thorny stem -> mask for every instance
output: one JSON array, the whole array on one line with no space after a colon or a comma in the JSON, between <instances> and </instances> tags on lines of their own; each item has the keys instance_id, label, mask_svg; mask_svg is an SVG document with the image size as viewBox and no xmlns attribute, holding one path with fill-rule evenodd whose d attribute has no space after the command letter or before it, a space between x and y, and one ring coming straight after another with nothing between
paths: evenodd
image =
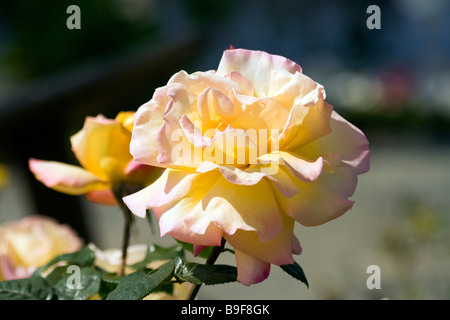
<instances>
[{"instance_id":1,"label":"thorny stem","mask_svg":"<svg viewBox=\"0 0 450 320\"><path fill-rule=\"evenodd\" d=\"M126 264L128 245L129 247L131 225L133 221L133 215L123 201L123 197L127 195L126 189L124 185L117 185L112 188L112 191L117 201L124 216L124 225L122 243L122 258L120 268L118 272L119 276L123 275Z\"/></svg>"},{"instance_id":2,"label":"thorny stem","mask_svg":"<svg viewBox=\"0 0 450 320\"><path fill-rule=\"evenodd\" d=\"M214 247L206 261L205 265L213 265L217 259L219 255L223 252L226 241L223 237L222 239L221 244L222 245ZM202 284L195 284L193 288L190 295L188 300L194 300L200 289L201 285Z\"/></svg>"}]
</instances>

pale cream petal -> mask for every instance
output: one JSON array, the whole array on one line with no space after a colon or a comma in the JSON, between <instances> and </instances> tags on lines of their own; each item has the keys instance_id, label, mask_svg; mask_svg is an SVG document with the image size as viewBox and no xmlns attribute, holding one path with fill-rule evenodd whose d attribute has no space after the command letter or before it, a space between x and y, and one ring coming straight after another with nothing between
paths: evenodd
<instances>
[{"instance_id":1,"label":"pale cream petal","mask_svg":"<svg viewBox=\"0 0 450 320\"><path fill-rule=\"evenodd\" d=\"M274 162L279 163L287 167L295 176L303 181L308 182L316 180L320 175L322 171L323 167L323 160L321 156L314 161L304 158L296 154L284 151L279 152L275 152L269 153L259 157L258 159L263 162Z\"/></svg>"},{"instance_id":2,"label":"pale cream petal","mask_svg":"<svg viewBox=\"0 0 450 320\"><path fill-rule=\"evenodd\" d=\"M342 164L352 168L355 174L361 174L367 172L370 167L370 158L369 143L363 132L355 126L344 119L337 112L333 111L331 117L330 125L332 130L331 133L317 140L313 144L298 148L295 152L299 154L307 154L311 156L315 156L323 154L329 154L336 155L333 157L338 157Z\"/></svg>"},{"instance_id":3,"label":"pale cream petal","mask_svg":"<svg viewBox=\"0 0 450 320\"><path fill-rule=\"evenodd\" d=\"M240 73L251 82L256 96L267 96L269 88L271 74L272 70L281 69L286 70L292 73L301 72L301 67L292 61L281 56L276 55L272 55L262 51L254 51L242 49L235 49L231 50L225 50L221 60L217 69L217 74L228 75L235 71Z\"/></svg>"},{"instance_id":4,"label":"pale cream petal","mask_svg":"<svg viewBox=\"0 0 450 320\"><path fill-rule=\"evenodd\" d=\"M145 164L155 166L161 166L157 160L158 154L158 147L156 141L159 128L164 124L163 116L166 105L159 104L152 99L151 101L146 103L140 107L136 113L136 119L132 133L132 137L130 145L130 151L136 161Z\"/></svg>"},{"instance_id":5,"label":"pale cream petal","mask_svg":"<svg viewBox=\"0 0 450 320\"><path fill-rule=\"evenodd\" d=\"M170 202L177 201L181 199L191 191L194 183L198 176L194 171L166 169L158 179L153 184L135 193L123 198L123 200L130 210L136 215L140 217L145 217L147 209L151 208L160 207Z\"/></svg>"},{"instance_id":6,"label":"pale cream petal","mask_svg":"<svg viewBox=\"0 0 450 320\"><path fill-rule=\"evenodd\" d=\"M342 174L342 171L349 170L345 168L340 168L333 174L323 171L321 175L317 180L310 182L304 182L299 179L292 179L299 190L297 194L289 198L282 195L276 190L277 199L283 211L300 223L305 226L310 226L319 225L336 218L348 211L352 206L354 202L348 199L349 194L354 191L356 184L355 174Z\"/></svg>"}]
</instances>

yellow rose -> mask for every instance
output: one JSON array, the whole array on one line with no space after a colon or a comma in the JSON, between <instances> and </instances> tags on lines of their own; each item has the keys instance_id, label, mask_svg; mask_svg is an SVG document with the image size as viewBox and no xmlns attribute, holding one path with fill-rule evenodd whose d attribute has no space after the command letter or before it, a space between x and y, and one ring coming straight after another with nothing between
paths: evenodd
<instances>
[{"instance_id":1,"label":"yellow rose","mask_svg":"<svg viewBox=\"0 0 450 320\"><path fill-rule=\"evenodd\" d=\"M62 163L54 161L48 161L33 159L29 159L29 166L36 178L48 187L57 191L73 195L85 194L88 199L95 203L116 205L116 200L111 189L116 185L136 185L140 187L146 186L160 175L161 169L136 163L133 159L129 151L132 130L135 118L134 112L120 112L115 119L108 119L100 115L96 117L86 117L83 129L71 137L72 150L82 167Z\"/></svg>"},{"instance_id":2,"label":"yellow rose","mask_svg":"<svg viewBox=\"0 0 450 320\"><path fill-rule=\"evenodd\" d=\"M268 277L271 264L282 265L294 263L292 254L300 254L301 246L293 232L295 221L307 226L319 225L340 216L352 207L353 203L349 198L356 188L357 176L369 170L369 156L368 141L361 131L337 114L326 100L324 87L303 74L301 67L289 59L259 51L235 49L225 51L216 71L188 73L181 71L172 76L167 85L157 89L151 100L138 109L130 147L131 152L137 162L166 169L160 178L146 188L123 199L134 214L144 218L147 208L152 208L159 221L161 236L168 234L181 241L192 243L196 253L205 246L219 246L223 237L234 248L238 273L238 281L246 285L262 281Z\"/></svg>"},{"instance_id":3,"label":"yellow rose","mask_svg":"<svg viewBox=\"0 0 450 320\"><path fill-rule=\"evenodd\" d=\"M62 225L50 218L43 216L30 216L17 221L9 221L0 225L0 280L8 280L29 277L35 269L45 264L55 257L62 254L74 252L80 249L82 245L82 241L70 227L66 225Z\"/></svg>"}]
</instances>

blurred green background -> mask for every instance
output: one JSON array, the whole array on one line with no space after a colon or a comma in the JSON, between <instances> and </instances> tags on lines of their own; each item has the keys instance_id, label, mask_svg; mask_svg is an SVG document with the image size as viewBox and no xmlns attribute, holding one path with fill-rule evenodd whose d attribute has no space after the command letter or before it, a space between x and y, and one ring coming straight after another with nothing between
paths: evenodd
<instances>
[{"instance_id":1,"label":"blurred green background","mask_svg":"<svg viewBox=\"0 0 450 320\"><path fill-rule=\"evenodd\" d=\"M28 170L27 163L29 157L76 163L70 150L69 137L80 129L86 116L100 113L112 118L120 110L134 110L150 99L156 87L164 85L173 73L182 69L191 72L216 68L224 50L231 46L264 51L285 56L301 65L305 74L325 86L328 100L339 113L366 133L371 147L371 171L359 177L353 209L340 218L321 226L310 228L297 226L296 231L304 250L295 260L303 267L310 284L309 290L272 265L271 275L265 282L247 288L237 284L201 288L199 299L450 299L450 237L449 233L450 179L450 2L445 0L339 1L293 1L142 0L50 1L15 0L0 2L0 162L6 173L6 182L0 190L0 222L33 214L49 215L75 228L80 235L102 248L119 247L122 217L117 208L106 208L88 203L84 198L67 196L48 189L34 179ZM172 244L172 239L162 239L149 231L146 221L139 221L134 243L153 241L159 244ZM69 30L66 26L67 6L77 4L81 11L81 29ZM368 30L366 8L374 3L381 8L381 29ZM381 289L368 290L366 268L374 264L381 267ZM233 258L225 253L218 262L233 263Z\"/></svg>"}]
</instances>

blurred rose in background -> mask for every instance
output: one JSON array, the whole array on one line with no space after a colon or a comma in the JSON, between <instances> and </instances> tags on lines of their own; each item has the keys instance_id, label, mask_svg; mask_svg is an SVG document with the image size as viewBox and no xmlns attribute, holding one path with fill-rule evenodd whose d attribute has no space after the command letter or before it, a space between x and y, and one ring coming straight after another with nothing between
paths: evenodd
<instances>
[{"instance_id":1,"label":"blurred rose in background","mask_svg":"<svg viewBox=\"0 0 450 320\"><path fill-rule=\"evenodd\" d=\"M77 235L69 226L60 224L56 221L50 218L42 216L29 216L17 221L8 221L0 225L0 281L16 279L29 277L35 269L45 264L55 257L65 253L70 253L79 250L84 242Z\"/></svg>"}]
</instances>

